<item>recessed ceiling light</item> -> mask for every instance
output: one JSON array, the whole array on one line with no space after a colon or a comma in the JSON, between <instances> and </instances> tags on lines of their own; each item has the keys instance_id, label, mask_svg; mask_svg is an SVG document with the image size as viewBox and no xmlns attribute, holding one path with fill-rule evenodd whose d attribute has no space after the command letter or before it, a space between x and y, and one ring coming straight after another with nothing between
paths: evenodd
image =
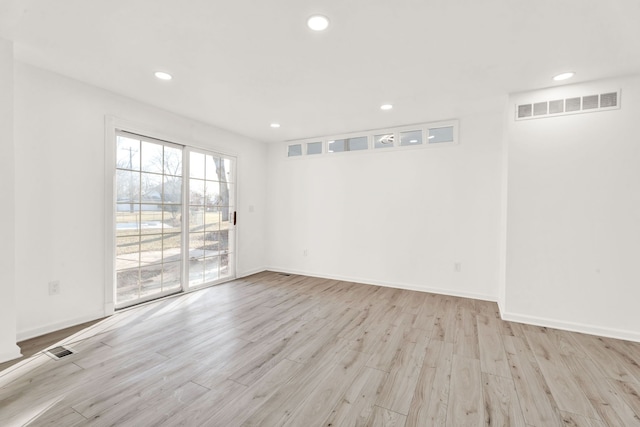
<instances>
[{"instance_id":1,"label":"recessed ceiling light","mask_svg":"<svg viewBox=\"0 0 640 427\"><path fill-rule=\"evenodd\" d=\"M560 81L568 79L574 76L575 73L573 72L567 72L556 75L557 76L553 77L553 80L558 81Z\"/></svg>"},{"instance_id":2,"label":"recessed ceiling light","mask_svg":"<svg viewBox=\"0 0 640 427\"><path fill-rule=\"evenodd\" d=\"M155 75L158 79L165 80L171 80L172 78L173 77L169 74L165 72L157 71L156 73L155 71Z\"/></svg>"},{"instance_id":3,"label":"recessed ceiling light","mask_svg":"<svg viewBox=\"0 0 640 427\"><path fill-rule=\"evenodd\" d=\"M272 123L271 122L270 127L275 128L279 128L280 126L280 124L278 123Z\"/></svg>"},{"instance_id":4,"label":"recessed ceiling light","mask_svg":"<svg viewBox=\"0 0 640 427\"><path fill-rule=\"evenodd\" d=\"M314 15L309 17L307 21L307 25L311 30L318 31L323 31L329 27L329 21L327 17L320 15Z\"/></svg>"},{"instance_id":5,"label":"recessed ceiling light","mask_svg":"<svg viewBox=\"0 0 640 427\"><path fill-rule=\"evenodd\" d=\"M380 109L383 110L389 110L393 108L393 105L389 104L385 104L381 105Z\"/></svg>"}]
</instances>

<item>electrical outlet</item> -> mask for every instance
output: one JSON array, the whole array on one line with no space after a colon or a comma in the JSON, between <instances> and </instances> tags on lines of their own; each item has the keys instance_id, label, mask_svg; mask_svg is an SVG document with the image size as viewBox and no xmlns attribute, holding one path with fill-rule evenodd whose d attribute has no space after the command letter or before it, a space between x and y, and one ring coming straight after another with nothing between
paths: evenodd
<instances>
[{"instance_id":1,"label":"electrical outlet","mask_svg":"<svg viewBox=\"0 0 640 427\"><path fill-rule=\"evenodd\" d=\"M462 264L459 262L455 262L454 265L454 271L457 272L461 272L462 270Z\"/></svg>"},{"instance_id":2,"label":"electrical outlet","mask_svg":"<svg viewBox=\"0 0 640 427\"><path fill-rule=\"evenodd\" d=\"M60 288L60 282L58 281L53 281L49 282L49 295L59 295L61 291Z\"/></svg>"}]
</instances>

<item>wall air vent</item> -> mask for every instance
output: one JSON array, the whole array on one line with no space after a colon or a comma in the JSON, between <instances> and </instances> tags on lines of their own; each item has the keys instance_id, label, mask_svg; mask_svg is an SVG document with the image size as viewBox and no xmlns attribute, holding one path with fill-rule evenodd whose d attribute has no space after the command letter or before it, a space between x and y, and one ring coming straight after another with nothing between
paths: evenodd
<instances>
[{"instance_id":1,"label":"wall air vent","mask_svg":"<svg viewBox=\"0 0 640 427\"><path fill-rule=\"evenodd\" d=\"M516 106L516 120L521 120L550 117L573 114L602 111L616 109L620 109L620 91L615 91L599 94L591 94L579 97L574 97L563 99L557 99L540 102L521 104Z\"/></svg>"},{"instance_id":2,"label":"wall air vent","mask_svg":"<svg viewBox=\"0 0 640 427\"><path fill-rule=\"evenodd\" d=\"M549 101L549 114L559 114L564 112L564 100L552 100L554 101Z\"/></svg>"},{"instance_id":3,"label":"wall air vent","mask_svg":"<svg viewBox=\"0 0 640 427\"><path fill-rule=\"evenodd\" d=\"M618 93L616 92L611 92L613 93L609 93L600 95L600 108L618 107Z\"/></svg>"},{"instance_id":4,"label":"wall air vent","mask_svg":"<svg viewBox=\"0 0 640 427\"><path fill-rule=\"evenodd\" d=\"M578 98L569 98L565 100L565 106L566 104L565 112L569 113L572 112L579 112L581 109L581 98L577 97Z\"/></svg>"},{"instance_id":5,"label":"wall air vent","mask_svg":"<svg viewBox=\"0 0 640 427\"><path fill-rule=\"evenodd\" d=\"M539 102L541 103L537 103L533 104L534 116L546 115L548 112L548 103L546 102Z\"/></svg>"}]
</instances>

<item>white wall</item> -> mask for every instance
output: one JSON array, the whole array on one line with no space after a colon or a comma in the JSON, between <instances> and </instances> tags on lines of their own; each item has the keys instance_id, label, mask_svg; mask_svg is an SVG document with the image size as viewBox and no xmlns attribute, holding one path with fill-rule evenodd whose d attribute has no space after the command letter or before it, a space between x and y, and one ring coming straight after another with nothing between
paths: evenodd
<instances>
[{"instance_id":1,"label":"white wall","mask_svg":"<svg viewBox=\"0 0 640 427\"><path fill-rule=\"evenodd\" d=\"M15 280L14 231L14 170L13 99L13 46L11 42L0 39L0 169L0 292L0 363L20 356L20 350L16 345L16 329L14 284Z\"/></svg>"},{"instance_id":2,"label":"white wall","mask_svg":"<svg viewBox=\"0 0 640 427\"><path fill-rule=\"evenodd\" d=\"M500 172L502 133L502 113L500 107L494 112L460 115L459 145L438 148L338 153L287 159L285 155L286 144L271 144L269 149L268 264L271 269L340 279L495 300L498 292L498 265L500 206ZM454 262L462 262L462 272L454 272Z\"/></svg>"},{"instance_id":3,"label":"white wall","mask_svg":"<svg viewBox=\"0 0 640 427\"><path fill-rule=\"evenodd\" d=\"M238 276L264 269L264 220L266 184L266 148L264 144L202 124L70 79L21 63L16 63L15 84L16 207L15 234L17 318L18 339L23 339L103 315L106 303L104 294L105 241L105 167L105 116L115 116L171 137L175 142L193 144L238 156ZM48 281L60 280L62 295L48 296ZM251 204L255 212L248 212Z\"/></svg>"},{"instance_id":4,"label":"white wall","mask_svg":"<svg viewBox=\"0 0 640 427\"><path fill-rule=\"evenodd\" d=\"M640 251L640 143L638 119L640 115L640 76L563 87L511 96L511 115L517 103L563 98L567 96L596 94L622 89L620 110L523 121L509 120L508 139L508 230L506 260L506 295L503 315L509 319L640 341L640 271L637 264Z\"/></svg>"}]
</instances>

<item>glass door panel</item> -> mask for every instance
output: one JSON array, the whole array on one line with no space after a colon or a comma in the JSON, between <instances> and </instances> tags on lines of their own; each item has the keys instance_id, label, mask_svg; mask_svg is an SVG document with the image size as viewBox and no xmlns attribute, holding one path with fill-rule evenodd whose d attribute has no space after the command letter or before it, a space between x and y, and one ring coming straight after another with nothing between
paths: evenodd
<instances>
[{"instance_id":1,"label":"glass door panel","mask_svg":"<svg viewBox=\"0 0 640 427\"><path fill-rule=\"evenodd\" d=\"M182 200L182 149L166 143L119 132L116 141L116 257L116 307L120 308L176 292L181 290L181 278L182 252L181 248L182 230L181 222Z\"/></svg>"},{"instance_id":2,"label":"glass door panel","mask_svg":"<svg viewBox=\"0 0 640 427\"><path fill-rule=\"evenodd\" d=\"M189 253L187 265L189 282L189 287L196 287L235 278L235 269L233 259L235 255L235 190L234 185L235 159L204 151L189 150L189 159Z\"/></svg>"}]
</instances>

